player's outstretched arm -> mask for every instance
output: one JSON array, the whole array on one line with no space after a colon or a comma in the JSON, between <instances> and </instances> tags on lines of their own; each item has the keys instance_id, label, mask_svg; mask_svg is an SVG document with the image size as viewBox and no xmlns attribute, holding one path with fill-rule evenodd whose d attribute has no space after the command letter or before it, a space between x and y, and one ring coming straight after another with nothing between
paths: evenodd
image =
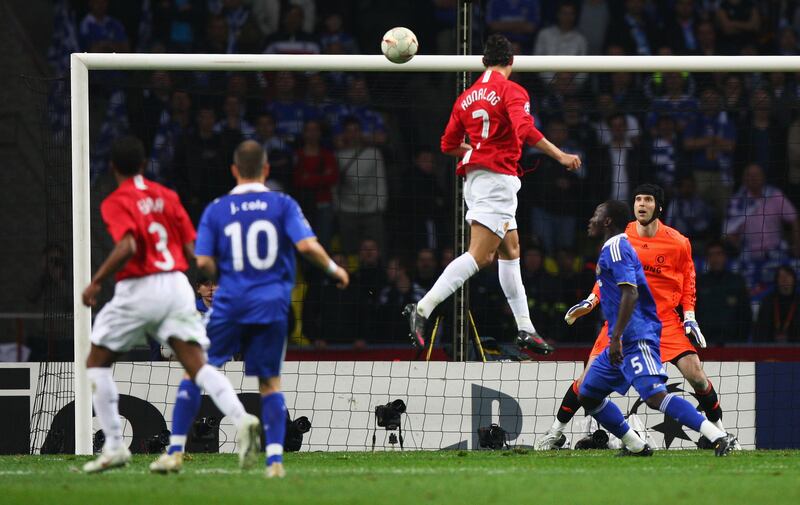
<instances>
[{"instance_id":1,"label":"player's outstretched arm","mask_svg":"<svg viewBox=\"0 0 800 505\"><path fill-rule=\"evenodd\" d=\"M349 285L349 275L346 270L333 261L319 242L316 237L310 237L299 241L295 245L299 253L312 263L325 272L331 277L337 280L337 287L344 289Z\"/></svg>"},{"instance_id":2,"label":"player's outstretched arm","mask_svg":"<svg viewBox=\"0 0 800 505\"><path fill-rule=\"evenodd\" d=\"M82 296L82 300L85 306L94 306L96 303L96 298L102 288L102 282L115 273L126 264L129 259L136 253L136 241L131 233L126 233L116 244L112 251L94 275L91 282L84 290Z\"/></svg>"},{"instance_id":3,"label":"player's outstretched arm","mask_svg":"<svg viewBox=\"0 0 800 505\"><path fill-rule=\"evenodd\" d=\"M596 282L592 291L588 297L570 308L566 313L564 317L565 322L569 325L572 325L579 318L588 314L599 304L600 298L600 293L598 284Z\"/></svg>"},{"instance_id":4,"label":"player's outstretched arm","mask_svg":"<svg viewBox=\"0 0 800 505\"><path fill-rule=\"evenodd\" d=\"M569 170L573 171L579 169L582 163L579 156L565 153L559 148L553 144L546 138L543 137L538 142L534 144L535 147L555 160Z\"/></svg>"},{"instance_id":5,"label":"player's outstretched arm","mask_svg":"<svg viewBox=\"0 0 800 505\"><path fill-rule=\"evenodd\" d=\"M622 361L621 337L631 318L638 298L638 290L637 286L626 283L619 283L621 294L618 315L610 340L609 349L610 358L613 364L620 365Z\"/></svg>"}]
</instances>

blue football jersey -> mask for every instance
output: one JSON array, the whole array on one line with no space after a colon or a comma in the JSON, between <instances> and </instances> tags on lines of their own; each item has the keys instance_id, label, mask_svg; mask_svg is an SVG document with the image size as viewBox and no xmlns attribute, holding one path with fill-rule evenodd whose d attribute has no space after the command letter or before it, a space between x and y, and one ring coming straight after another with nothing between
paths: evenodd
<instances>
[{"instance_id":1,"label":"blue football jersey","mask_svg":"<svg viewBox=\"0 0 800 505\"><path fill-rule=\"evenodd\" d=\"M623 332L622 343L627 345L640 340L660 341L661 325L657 315L656 305L649 289L641 263L635 251L629 242L626 234L622 233L608 239L602 249L597 266L597 280L600 288L602 309L608 324L608 334L612 334L618 316L621 297L620 284L628 284L638 288L638 299L629 323Z\"/></svg>"},{"instance_id":2,"label":"blue football jersey","mask_svg":"<svg viewBox=\"0 0 800 505\"><path fill-rule=\"evenodd\" d=\"M315 235L296 201L286 194L269 191L264 185L256 183L238 186L230 193L217 199L206 207L199 224L196 242L196 254L215 257L219 273L219 279L212 305L213 317L226 319L241 324L264 324L285 319L288 315L291 292L295 282L295 243Z\"/></svg>"}]
</instances>

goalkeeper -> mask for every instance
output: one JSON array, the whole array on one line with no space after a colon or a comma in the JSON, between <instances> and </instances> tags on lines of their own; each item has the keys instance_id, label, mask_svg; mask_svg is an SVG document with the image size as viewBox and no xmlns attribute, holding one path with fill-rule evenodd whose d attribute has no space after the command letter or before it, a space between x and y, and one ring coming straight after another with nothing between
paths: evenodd
<instances>
[{"instance_id":1,"label":"goalkeeper","mask_svg":"<svg viewBox=\"0 0 800 505\"><path fill-rule=\"evenodd\" d=\"M696 276L689 240L678 231L665 225L659 218L664 206L664 193L662 188L653 184L642 184L635 189L633 201L635 220L628 225L625 231L643 266L647 282L655 300L659 319L663 322L660 347L662 361L674 363L694 389L696 397L708 420L715 424L720 430L725 431L721 420L722 414L717 393L702 368L695 346L706 348L706 342L694 315L696 296ZM609 345L607 321L597 338L581 377L574 382L565 394L557 414L557 418L549 430L536 441L536 448L542 450L559 448L563 445L562 432L580 406L578 399L578 388L595 358ZM576 319L590 313L599 303L599 290L596 284L591 295L568 310L565 317L567 324L573 324ZM680 304L683 314L682 322L676 309Z\"/></svg>"}]
</instances>

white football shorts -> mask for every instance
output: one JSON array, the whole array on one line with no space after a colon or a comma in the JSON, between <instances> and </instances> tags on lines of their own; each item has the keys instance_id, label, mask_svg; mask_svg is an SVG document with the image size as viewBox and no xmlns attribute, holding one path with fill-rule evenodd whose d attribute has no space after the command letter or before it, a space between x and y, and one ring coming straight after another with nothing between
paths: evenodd
<instances>
[{"instance_id":1,"label":"white football shorts","mask_svg":"<svg viewBox=\"0 0 800 505\"><path fill-rule=\"evenodd\" d=\"M521 182L518 176L501 174L484 169L475 169L467 172L463 193L468 210L465 217L466 221L470 224L474 221L488 228L502 239L508 231L518 228L515 216L518 203L517 193L521 187Z\"/></svg>"},{"instance_id":2,"label":"white football shorts","mask_svg":"<svg viewBox=\"0 0 800 505\"><path fill-rule=\"evenodd\" d=\"M198 343L205 350L209 343L201 317L196 308L194 291L184 273L176 271L120 280L116 283L114 295L96 316L92 330L91 343L118 352L123 352L138 344L145 342L145 337L149 336L157 340L163 345L168 345L167 340L172 337L185 341Z\"/></svg>"}]
</instances>

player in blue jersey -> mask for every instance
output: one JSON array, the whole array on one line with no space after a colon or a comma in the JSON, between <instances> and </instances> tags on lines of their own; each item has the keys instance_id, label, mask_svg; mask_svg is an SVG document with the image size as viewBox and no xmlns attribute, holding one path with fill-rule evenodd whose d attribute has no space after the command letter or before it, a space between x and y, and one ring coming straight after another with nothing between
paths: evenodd
<instances>
[{"instance_id":1,"label":"player in blue jersey","mask_svg":"<svg viewBox=\"0 0 800 505\"><path fill-rule=\"evenodd\" d=\"M295 279L295 254L296 250L313 264L325 270L343 290L349 283L348 273L334 262L317 240L297 202L286 194L269 191L264 184L269 172L266 154L256 141L244 141L235 151L232 172L238 184L230 193L217 199L206 207L199 225L196 249L198 267L210 278L219 278L208 319L207 332L211 341L208 353L210 365L221 366L239 351L244 355L245 375L258 377L267 454L267 477L284 477L282 457L287 414L284 397L280 390L280 372L286 348L290 298ZM150 466L154 472L180 471L186 436L199 407L199 390L188 385L183 396L180 387L173 415L173 431L168 452Z\"/></svg>"},{"instance_id":2,"label":"player in blue jersey","mask_svg":"<svg viewBox=\"0 0 800 505\"><path fill-rule=\"evenodd\" d=\"M716 427L683 398L667 392L665 385L667 376L660 357L660 343L661 323L658 317L655 303L646 282L642 266L624 231L631 219L631 212L627 202L611 200L598 206L589 222L588 231L591 237L603 236L605 240L597 265L597 281L601 291L601 306L608 323L610 345L600 354L589 369L579 389L579 399L586 412L591 415L607 430L622 440L625 445L622 455L650 456L653 451L626 422L620 409L606 397L614 391L624 395L632 385L647 405L666 414L686 426L701 433L713 443L716 456L724 456L734 448L735 438Z\"/></svg>"}]
</instances>

